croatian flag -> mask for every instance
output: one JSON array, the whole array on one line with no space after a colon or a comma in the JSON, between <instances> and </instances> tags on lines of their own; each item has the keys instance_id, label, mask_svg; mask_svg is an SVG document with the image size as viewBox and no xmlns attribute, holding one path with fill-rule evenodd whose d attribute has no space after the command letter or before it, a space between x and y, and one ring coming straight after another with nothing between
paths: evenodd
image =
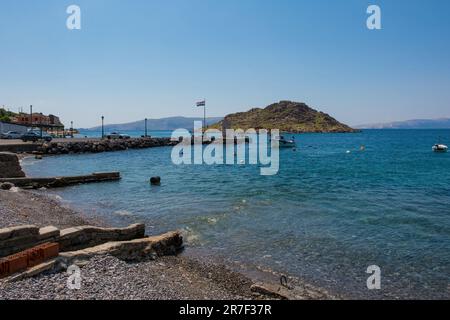
<instances>
[{"instance_id":1,"label":"croatian flag","mask_svg":"<svg viewBox=\"0 0 450 320\"><path fill-rule=\"evenodd\" d=\"M196 103L196 106L199 107L203 106L203 108L206 104L206 101L204 100L202 101L200 101Z\"/></svg>"}]
</instances>

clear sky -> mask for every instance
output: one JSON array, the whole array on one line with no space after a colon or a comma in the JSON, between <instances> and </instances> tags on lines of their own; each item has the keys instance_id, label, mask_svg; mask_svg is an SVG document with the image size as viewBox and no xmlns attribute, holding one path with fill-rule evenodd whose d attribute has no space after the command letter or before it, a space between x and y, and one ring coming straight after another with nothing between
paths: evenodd
<instances>
[{"instance_id":1,"label":"clear sky","mask_svg":"<svg viewBox=\"0 0 450 320\"><path fill-rule=\"evenodd\" d=\"M444 0L340 0L126 0L0 0L0 105L10 106L13 111L33 104L36 111L60 115L67 126L72 119L78 128L98 125L103 114L108 124L178 115L189 116L202 116L202 110L194 107L196 100L206 98L208 115L217 116L267 105L280 100L292 100L304 102L349 124L356 124L422 118L450 117L450 1ZM382 11L382 30L367 30L366 25L366 10L369 4L378 4ZM66 8L72 4L80 5L82 29L69 31L66 27Z\"/></svg>"}]
</instances>

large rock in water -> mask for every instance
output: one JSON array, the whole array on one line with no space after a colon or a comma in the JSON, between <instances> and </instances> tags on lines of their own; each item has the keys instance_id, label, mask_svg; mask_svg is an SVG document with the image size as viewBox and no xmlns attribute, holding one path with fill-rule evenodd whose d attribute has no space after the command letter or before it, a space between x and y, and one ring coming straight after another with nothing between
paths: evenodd
<instances>
[{"instance_id":1,"label":"large rock in water","mask_svg":"<svg viewBox=\"0 0 450 320\"><path fill-rule=\"evenodd\" d=\"M16 154L7 152L0 152L0 178L16 178L25 177L25 173L23 172L19 162L19 160Z\"/></svg>"}]
</instances>

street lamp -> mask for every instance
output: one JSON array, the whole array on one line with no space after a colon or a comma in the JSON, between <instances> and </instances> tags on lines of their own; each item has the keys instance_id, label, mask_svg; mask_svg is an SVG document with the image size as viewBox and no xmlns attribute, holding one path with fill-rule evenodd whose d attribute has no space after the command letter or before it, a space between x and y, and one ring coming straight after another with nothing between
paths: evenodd
<instances>
[{"instance_id":1,"label":"street lamp","mask_svg":"<svg viewBox=\"0 0 450 320\"><path fill-rule=\"evenodd\" d=\"M75 137L73 135L73 121L71 121L71 138Z\"/></svg>"},{"instance_id":2,"label":"street lamp","mask_svg":"<svg viewBox=\"0 0 450 320\"><path fill-rule=\"evenodd\" d=\"M147 118L145 118L145 137L147 137Z\"/></svg>"},{"instance_id":3,"label":"street lamp","mask_svg":"<svg viewBox=\"0 0 450 320\"><path fill-rule=\"evenodd\" d=\"M33 107L34 106L30 105L30 126L32 130L33 124Z\"/></svg>"},{"instance_id":4,"label":"street lamp","mask_svg":"<svg viewBox=\"0 0 450 320\"><path fill-rule=\"evenodd\" d=\"M101 116L102 124L102 139L104 139L104 116Z\"/></svg>"}]
</instances>

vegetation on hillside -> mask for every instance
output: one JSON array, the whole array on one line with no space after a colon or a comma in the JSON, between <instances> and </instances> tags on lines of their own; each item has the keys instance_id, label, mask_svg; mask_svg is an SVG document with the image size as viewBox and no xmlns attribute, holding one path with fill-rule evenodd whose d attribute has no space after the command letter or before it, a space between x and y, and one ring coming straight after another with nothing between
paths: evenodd
<instances>
[{"instance_id":1,"label":"vegetation on hillside","mask_svg":"<svg viewBox=\"0 0 450 320\"><path fill-rule=\"evenodd\" d=\"M225 128L236 129L247 129L251 128L260 129L278 129L284 132L298 133L315 132L355 132L356 130L346 125L341 123L327 114L313 109L302 103L287 101L281 101L278 103L274 103L263 109L259 108L255 108L248 111L228 115L221 121L209 127L211 128L222 129L225 120Z\"/></svg>"},{"instance_id":2,"label":"vegetation on hillside","mask_svg":"<svg viewBox=\"0 0 450 320\"><path fill-rule=\"evenodd\" d=\"M12 118L16 115L14 112L8 111L3 108L0 108L0 121L9 122L13 119Z\"/></svg>"}]
</instances>

